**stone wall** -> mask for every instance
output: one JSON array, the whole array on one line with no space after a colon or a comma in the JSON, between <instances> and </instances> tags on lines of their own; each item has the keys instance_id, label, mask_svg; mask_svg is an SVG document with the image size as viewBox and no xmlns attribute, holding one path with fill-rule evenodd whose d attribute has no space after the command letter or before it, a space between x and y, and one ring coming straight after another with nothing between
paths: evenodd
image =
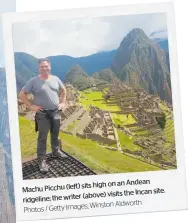
<instances>
[{"instance_id":1,"label":"stone wall","mask_svg":"<svg viewBox=\"0 0 188 223\"><path fill-rule=\"evenodd\" d=\"M117 141L116 140L112 140L108 138L106 138L94 133L88 133L84 135L86 136L86 138L99 142L103 144L112 145L117 143Z\"/></svg>"}]
</instances>

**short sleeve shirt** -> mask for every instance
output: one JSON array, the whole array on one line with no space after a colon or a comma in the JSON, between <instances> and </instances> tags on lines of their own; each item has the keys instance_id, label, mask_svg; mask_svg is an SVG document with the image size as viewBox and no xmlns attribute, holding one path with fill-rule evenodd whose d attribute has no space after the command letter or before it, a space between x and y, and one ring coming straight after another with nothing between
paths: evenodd
<instances>
[{"instance_id":1,"label":"short sleeve shirt","mask_svg":"<svg viewBox=\"0 0 188 223\"><path fill-rule=\"evenodd\" d=\"M58 106L59 102L59 98L60 92L61 90L64 86L62 82L57 76L51 75L49 79L47 80L41 80L39 76L37 76L29 80L26 84L22 89L24 92L33 94L34 98L34 101L35 105L42 106L44 110L45 109L56 109Z\"/></svg>"}]
</instances>

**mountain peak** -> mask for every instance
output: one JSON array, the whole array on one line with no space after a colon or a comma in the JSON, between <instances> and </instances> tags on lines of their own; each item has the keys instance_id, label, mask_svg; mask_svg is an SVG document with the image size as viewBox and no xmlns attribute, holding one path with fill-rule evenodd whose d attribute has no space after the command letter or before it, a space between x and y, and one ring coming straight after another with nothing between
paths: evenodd
<instances>
[{"instance_id":1,"label":"mountain peak","mask_svg":"<svg viewBox=\"0 0 188 223\"><path fill-rule=\"evenodd\" d=\"M74 70L83 70L80 65L76 64L74 64L71 69Z\"/></svg>"},{"instance_id":2,"label":"mountain peak","mask_svg":"<svg viewBox=\"0 0 188 223\"><path fill-rule=\"evenodd\" d=\"M144 34L145 36L145 32L140 28L136 28L132 29L129 33L130 35L133 34Z\"/></svg>"},{"instance_id":3,"label":"mountain peak","mask_svg":"<svg viewBox=\"0 0 188 223\"><path fill-rule=\"evenodd\" d=\"M66 81L69 80L70 82L70 79L75 78L77 76L83 76L88 77L88 75L78 64L74 64L76 65L73 65L71 69L67 72L66 77Z\"/></svg>"},{"instance_id":4,"label":"mountain peak","mask_svg":"<svg viewBox=\"0 0 188 223\"><path fill-rule=\"evenodd\" d=\"M134 28L136 29L133 29L129 32L125 38L128 39L130 40L128 41L136 41L141 40L148 39L147 35L145 33L142 29L138 28Z\"/></svg>"},{"instance_id":5,"label":"mountain peak","mask_svg":"<svg viewBox=\"0 0 188 223\"><path fill-rule=\"evenodd\" d=\"M116 70L116 72L121 72L125 64L129 63L131 52L135 52L135 54L137 54L136 51L137 50L139 46L147 46L151 44L151 40L147 36L143 30L139 28L134 28L125 36L121 42L117 52L114 60L112 64L112 70Z\"/></svg>"},{"instance_id":6,"label":"mountain peak","mask_svg":"<svg viewBox=\"0 0 188 223\"><path fill-rule=\"evenodd\" d=\"M65 83L68 83L72 85L76 88L80 90L82 89L86 89L87 87L91 87L93 84L93 79L90 77L88 75L78 64L74 64L76 65L73 65L71 69L67 72L65 80Z\"/></svg>"},{"instance_id":7,"label":"mountain peak","mask_svg":"<svg viewBox=\"0 0 188 223\"><path fill-rule=\"evenodd\" d=\"M171 91L170 78L169 73L170 75L170 69L168 63L168 57L166 53L151 39L145 34L143 30L139 29L134 29L124 38L119 47L115 58L112 64L112 69L118 77L120 79L123 81L127 81L130 84L137 87L138 86L143 88L151 94L156 94L160 95L161 99L171 102ZM158 79L155 77L158 76Z\"/></svg>"},{"instance_id":8,"label":"mountain peak","mask_svg":"<svg viewBox=\"0 0 188 223\"><path fill-rule=\"evenodd\" d=\"M70 74L75 76L76 75L88 76L88 75L80 65L76 64L74 64L70 69L66 75L69 74L70 76Z\"/></svg>"}]
</instances>

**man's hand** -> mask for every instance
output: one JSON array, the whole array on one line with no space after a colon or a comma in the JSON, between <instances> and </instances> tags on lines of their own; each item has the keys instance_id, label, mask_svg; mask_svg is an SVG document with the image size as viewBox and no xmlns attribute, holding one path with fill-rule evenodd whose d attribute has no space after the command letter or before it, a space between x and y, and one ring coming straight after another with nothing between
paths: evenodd
<instances>
[{"instance_id":1,"label":"man's hand","mask_svg":"<svg viewBox=\"0 0 188 223\"><path fill-rule=\"evenodd\" d=\"M36 112L43 111L43 108L41 106L31 105L30 108L30 110Z\"/></svg>"},{"instance_id":2,"label":"man's hand","mask_svg":"<svg viewBox=\"0 0 188 223\"><path fill-rule=\"evenodd\" d=\"M58 110L63 110L65 107L65 103L60 103L58 106Z\"/></svg>"}]
</instances>

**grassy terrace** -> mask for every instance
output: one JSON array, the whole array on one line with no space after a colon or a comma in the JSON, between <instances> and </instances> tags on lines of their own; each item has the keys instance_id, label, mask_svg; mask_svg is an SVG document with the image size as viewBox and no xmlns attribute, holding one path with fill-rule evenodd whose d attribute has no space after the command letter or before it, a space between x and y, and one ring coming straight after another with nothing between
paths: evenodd
<instances>
[{"instance_id":1,"label":"grassy terrace","mask_svg":"<svg viewBox=\"0 0 188 223\"><path fill-rule=\"evenodd\" d=\"M111 112L121 111L121 109L118 105L114 104L113 105L106 103L106 102L103 98L103 93L98 91L93 91L89 89L86 90L79 93L81 94L81 95L79 99L85 109L88 109L90 105L92 105L101 109ZM133 124L137 122L131 114L127 115L121 114L112 113L112 117L115 124L118 125L122 126L127 124Z\"/></svg>"},{"instance_id":2,"label":"grassy terrace","mask_svg":"<svg viewBox=\"0 0 188 223\"><path fill-rule=\"evenodd\" d=\"M132 114L127 115L123 114L119 114L113 113L112 116L113 119L115 124L118 125L122 126L125 125L132 124L136 123L136 121L132 115Z\"/></svg>"},{"instance_id":3,"label":"grassy terrace","mask_svg":"<svg viewBox=\"0 0 188 223\"><path fill-rule=\"evenodd\" d=\"M134 133L141 136L142 135L151 134L147 131L135 131Z\"/></svg>"},{"instance_id":4,"label":"grassy terrace","mask_svg":"<svg viewBox=\"0 0 188 223\"><path fill-rule=\"evenodd\" d=\"M166 123L164 130L164 134L166 139L170 141L174 141L175 140L174 131L174 120L169 118L168 119L169 113L167 110L167 108L164 103L161 103L160 106L163 111L165 114L167 118Z\"/></svg>"},{"instance_id":5,"label":"grassy terrace","mask_svg":"<svg viewBox=\"0 0 188 223\"><path fill-rule=\"evenodd\" d=\"M88 109L90 105L92 105L101 109L108 111L121 111L121 110L118 105L113 104L115 105L108 105L103 98L102 92L97 91L93 91L88 89L79 93L81 94L81 95L79 99L85 109Z\"/></svg>"},{"instance_id":6,"label":"grassy terrace","mask_svg":"<svg viewBox=\"0 0 188 223\"><path fill-rule=\"evenodd\" d=\"M75 127L76 125L79 121L80 120L75 120L74 122L67 127L67 131L71 132Z\"/></svg>"},{"instance_id":7,"label":"grassy terrace","mask_svg":"<svg viewBox=\"0 0 188 223\"><path fill-rule=\"evenodd\" d=\"M78 137L66 134L61 132L59 137L62 139L63 147L64 151L65 151L76 158L82 162L87 166L92 169L98 174L103 173L115 173L130 172L147 171L158 170L160 169L154 166L138 160L122 154L117 151L112 151L101 146L98 143L88 139L82 139ZM31 158L36 154L36 145L37 135L34 129L34 122L26 119L24 117L20 117L19 120L20 124L21 140L22 159ZM50 144L48 138L48 151L50 151ZM122 135L121 137L120 135L121 141L125 140Z\"/></svg>"},{"instance_id":8,"label":"grassy terrace","mask_svg":"<svg viewBox=\"0 0 188 223\"><path fill-rule=\"evenodd\" d=\"M118 135L120 142L120 143L122 147L122 150L124 146L128 149L132 151L142 150L143 149L139 146L132 143L136 140L135 137L131 136L131 137L118 130L117 133L118 131Z\"/></svg>"},{"instance_id":9,"label":"grassy terrace","mask_svg":"<svg viewBox=\"0 0 188 223\"><path fill-rule=\"evenodd\" d=\"M165 130L164 129L166 139L170 141L174 141L174 136L175 138L174 133L174 124L173 120L169 119L168 119L166 123Z\"/></svg>"}]
</instances>

